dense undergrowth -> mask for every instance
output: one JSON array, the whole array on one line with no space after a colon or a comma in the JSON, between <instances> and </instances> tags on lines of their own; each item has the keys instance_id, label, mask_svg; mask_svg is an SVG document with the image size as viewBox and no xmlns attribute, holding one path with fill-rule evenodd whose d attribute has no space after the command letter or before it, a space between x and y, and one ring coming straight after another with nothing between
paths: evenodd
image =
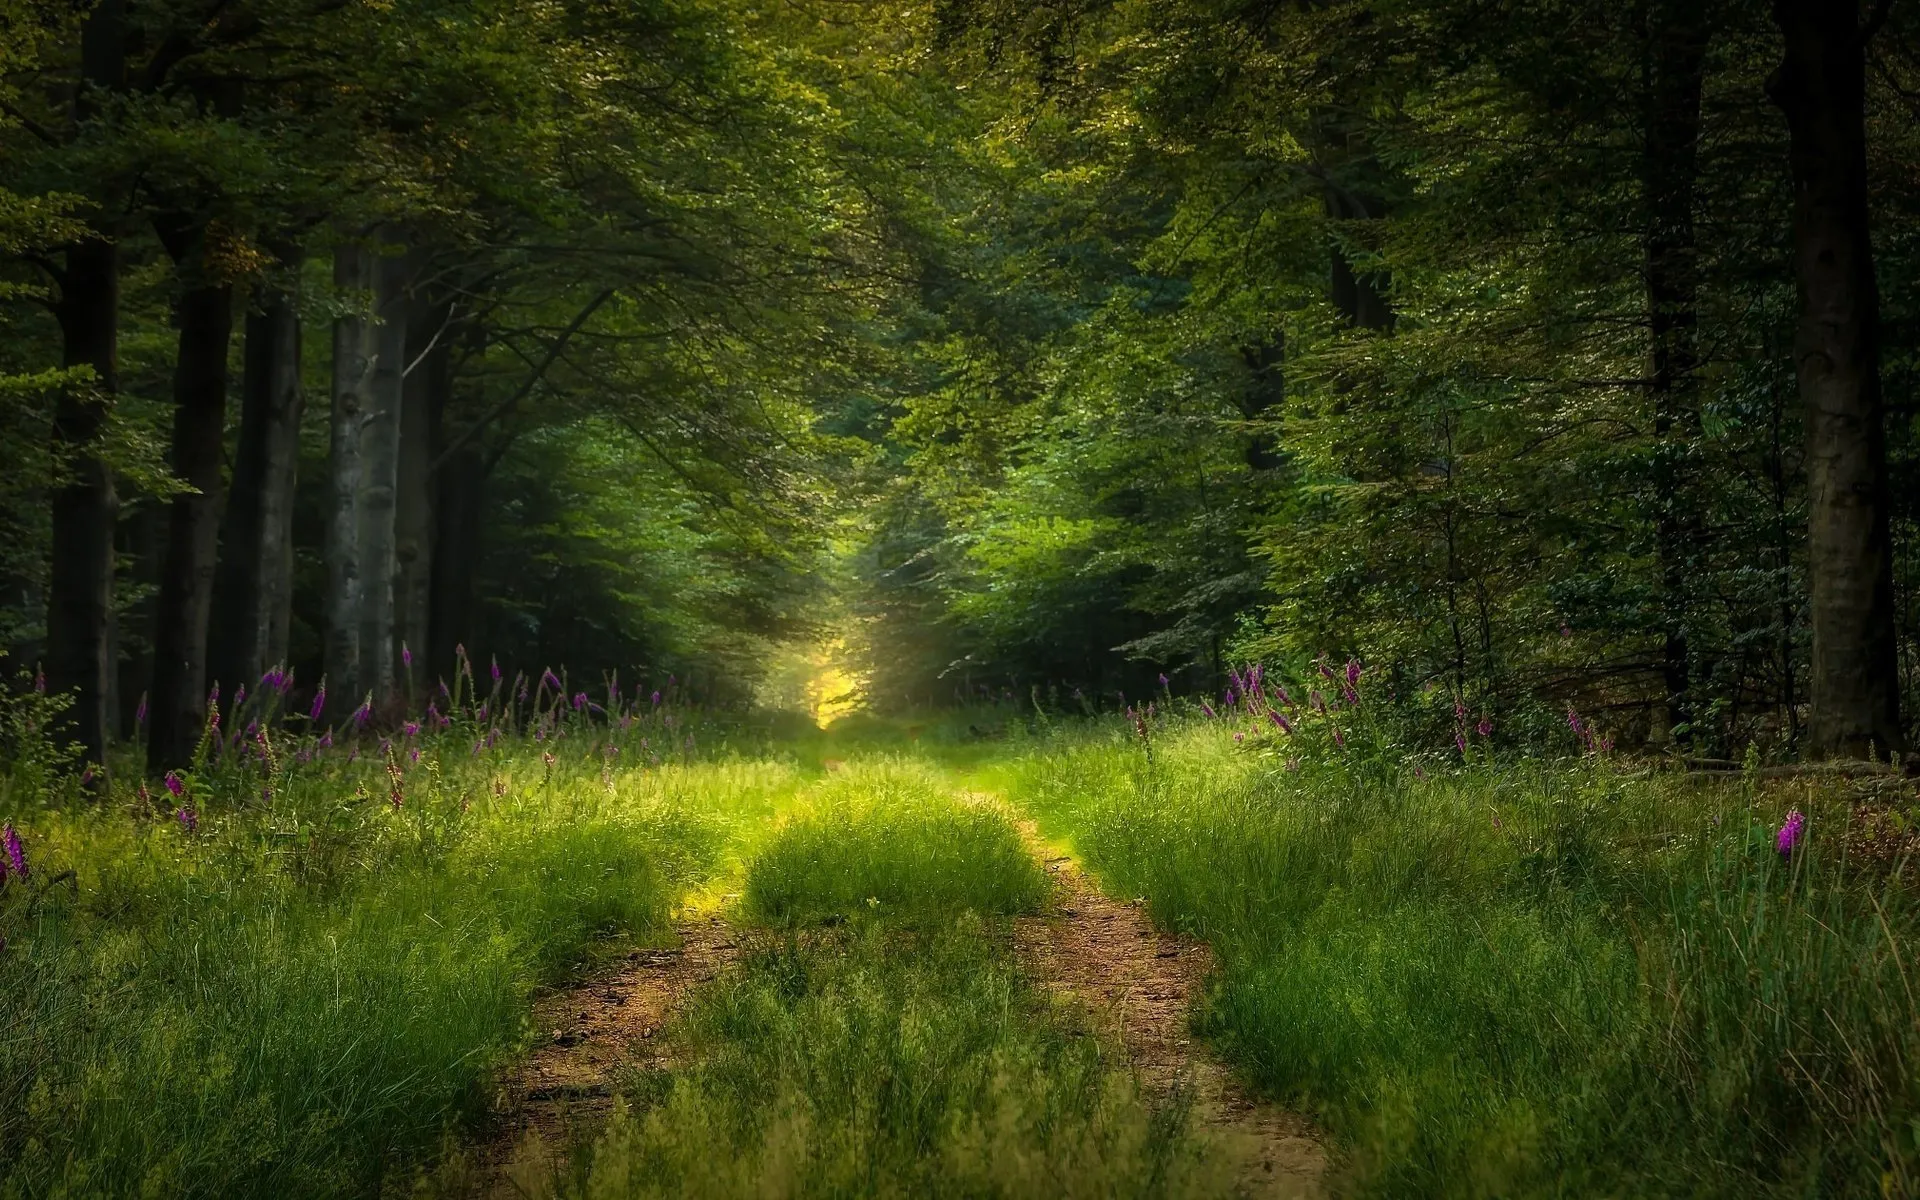
<instances>
[{"instance_id":1,"label":"dense undergrowth","mask_svg":"<svg viewBox=\"0 0 1920 1200\"><path fill-rule=\"evenodd\" d=\"M1912 1195L1920 1184L1920 1016L1912 964L1920 936L1920 907L1896 864L1849 853L1847 800L1830 785L1703 782L1680 774L1626 771L1600 758L1552 761L1415 761L1366 740L1363 723L1351 720L1341 746L1222 719L1140 730L1112 727L1053 737L998 772L1011 797L1084 852L1111 891L1148 897L1157 918L1213 941L1223 966L1200 1023L1265 1088L1320 1115L1340 1146L1342 1186L1363 1195Z\"/></svg>"}]
</instances>

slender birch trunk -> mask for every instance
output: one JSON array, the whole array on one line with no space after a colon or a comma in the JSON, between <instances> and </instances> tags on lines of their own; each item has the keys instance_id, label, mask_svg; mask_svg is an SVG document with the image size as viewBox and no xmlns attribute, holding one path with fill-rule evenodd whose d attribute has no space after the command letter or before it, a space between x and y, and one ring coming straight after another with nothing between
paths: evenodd
<instances>
[{"instance_id":1,"label":"slender birch trunk","mask_svg":"<svg viewBox=\"0 0 1920 1200\"><path fill-rule=\"evenodd\" d=\"M353 711L366 690L362 670L362 564L360 502L363 481L362 428L373 409L372 381L375 353L372 318L358 312L335 319L332 334L332 386L330 424L330 508L327 544L328 569L327 630L324 657L329 694L329 720ZM346 244L335 249L334 288L356 306L365 303L373 287L374 257L364 246Z\"/></svg>"}]
</instances>

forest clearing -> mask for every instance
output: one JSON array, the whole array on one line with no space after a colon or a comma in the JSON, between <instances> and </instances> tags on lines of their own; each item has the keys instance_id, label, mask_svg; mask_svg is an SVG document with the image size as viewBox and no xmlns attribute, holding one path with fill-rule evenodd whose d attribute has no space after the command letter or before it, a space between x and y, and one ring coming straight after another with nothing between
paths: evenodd
<instances>
[{"instance_id":1,"label":"forest clearing","mask_svg":"<svg viewBox=\"0 0 1920 1200\"><path fill-rule=\"evenodd\" d=\"M1920 1198L1920 0L0 0L0 1197L762 1198Z\"/></svg>"}]
</instances>

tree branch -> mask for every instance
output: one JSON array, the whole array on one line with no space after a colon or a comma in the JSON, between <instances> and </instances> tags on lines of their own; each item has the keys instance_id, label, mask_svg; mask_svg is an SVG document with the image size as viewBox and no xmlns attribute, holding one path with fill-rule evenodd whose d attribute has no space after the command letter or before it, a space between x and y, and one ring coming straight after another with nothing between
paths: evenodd
<instances>
[{"instance_id":1,"label":"tree branch","mask_svg":"<svg viewBox=\"0 0 1920 1200\"><path fill-rule=\"evenodd\" d=\"M489 424L511 411L530 393L561 354L570 339L598 308L615 294L615 289L610 288L602 291L585 306L549 349L545 357L515 393L480 418L449 444L433 461L428 470L429 475L435 472L454 454Z\"/></svg>"}]
</instances>

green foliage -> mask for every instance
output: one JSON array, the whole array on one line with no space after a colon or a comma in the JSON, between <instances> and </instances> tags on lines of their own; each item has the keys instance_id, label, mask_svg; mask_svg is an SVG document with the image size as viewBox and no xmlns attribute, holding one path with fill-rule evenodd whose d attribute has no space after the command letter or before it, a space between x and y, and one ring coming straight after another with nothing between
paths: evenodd
<instances>
[{"instance_id":1,"label":"green foliage","mask_svg":"<svg viewBox=\"0 0 1920 1200\"><path fill-rule=\"evenodd\" d=\"M1849 853L1849 804L1815 790L1701 784L1679 777L1623 778L1612 765L1530 763L1420 768L1384 757L1327 753L1268 758L1212 723L1162 731L1151 762L1114 731L1056 744L1007 767L1013 797L1078 846L1114 892L1147 897L1158 918L1211 940L1223 964L1201 1022L1262 1085L1321 1114L1343 1147L1348 1185L1362 1195L1849 1195L1910 1189L1919 1168L1908 1131L1920 1107L1906 1064L1919 1049L1910 967L1920 913L1900 877ZM1807 811L1810 834L1788 858L1775 849L1775 831L1793 806Z\"/></svg>"},{"instance_id":2,"label":"green foliage","mask_svg":"<svg viewBox=\"0 0 1920 1200\"><path fill-rule=\"evenodd\" d=\"M1000 916L1036 911L1048 896L1049 882L1022 843L1008 813L984 798L954 797L936 773L909 761L879 761L846 768L786 819L749 865L744 901L748 911L771 923L794 924L871 913L939 921L961 911Z\"/></svg>"}]
</instances>

